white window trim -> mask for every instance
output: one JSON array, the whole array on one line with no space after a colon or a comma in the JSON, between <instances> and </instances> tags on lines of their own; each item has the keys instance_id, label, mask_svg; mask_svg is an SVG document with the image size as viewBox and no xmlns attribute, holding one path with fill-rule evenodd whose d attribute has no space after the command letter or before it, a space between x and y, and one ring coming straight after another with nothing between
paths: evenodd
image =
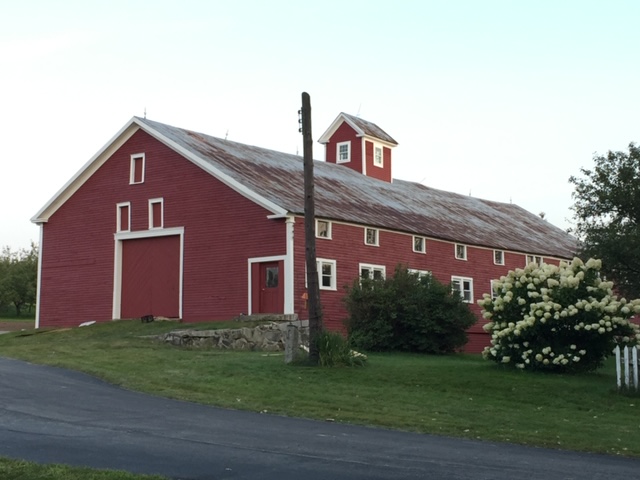
<instances>
[{"instance_id":1,"label":"white window trim","mask_svg":"<svg viewBox=\"0 0 640 480\"><path fill-rule=\"evenodd\" d=\"M384 168L384 148L381 144L373 142L373 157L372 162L373 166L380 168ZM381 156L380 157L380 163L376 163L376 149L379 148Z\"/></svg>"},{"instance_id":2,"label":"white window trim","mask_svg":"<svg viewBox=\"0 0 640 480\"><path fill-rule=\"evenodd\" d=\"M327 259L321 258L317 258L317 264L318 278L319 286L320 290L326 290L337 291L337 265L336 260ZM331 280L331 284L329 287L323 286L322 278L323 280L322 268L323 264L327 264L331 265L332 271Z\"/></svg>"},{"instance_id":3,"label":"white window trim","mask_svg":"<svg viewBox=\"0 0 640 480\"><path fill-rule=\"evenodd\" d=\"M408 272L411 274L417 274L419 278L432 276L432 272L428 270L423 270L408 268Z\"/></svg>"},{"instance_id":4,"label":"white window trim","mask_svg":"<svg viewBox=\"0 0 640 480\"><path fill-rule=\"evenodd\" d=\"M412 239L412 246L413 252L425 254L426 252L426 239L425 237L417 236L413 236ZM422 239L422 250L416 250L415 247L415 240L418 238Z\"/></svg>"},{"instance_id":5,"label":"white window trim","mask_svg":"<svg viewBox=\"0 0 640 480\"><path fill-rule=\"evenodd\" d=\"M336 145L336 163L340 164L341 163L349 163L351 160L351 141L345 141L343 142L338 142ZM340 147L346 145L347 147L347 160L342 160L340 157Z\"/></svg>"},{"instance_id":6,"label":"white window trim","mask_svg":"<svg viewBox=\"0 0 640 480\"><path fill-rule=\"evenodd\" d=\"M332 222L328 220L318 219L316 219L316 238L324 239L328 239L328 240L332 239ZM319 235L318 222L323 222L327 223L327 236L323 236Z\"/></svg>"},{"instance_id":7,"label":"white window trim","mask_svg":"<svg viewBox=\"0 0 640 480\"><path fill-rule=\"evenodd\" d=\"M525 260L525 267L529 265L530 263L534 263L539 266L543 264L545 259L541 256L537 255L526 255Z\"/></svg>"},{"instance_id":8,"label":"white window trim","mask_svg":"<svg viewBox=\"0 0 640 480\"><path fill-rule=\"evenodd\" d=\"M139 153L130 155L130 185L136 184L140 184L144 183L145 179L146 162L145 153ZM135 160L140 158L142 159L142 173L140 182L135 182Z\"/></svg>"},{"instance_id":9,"label":"white window trim","mask_svg":"<svg viewBox=\"0 0 640 480\"><path fill-rule=\"evenodd\" d=\"M117 217L117 227L116 232L131 232L131 202L121 202L116 205ZM128 229L123 230L121 224L121 209L124 207L128 207Z\"/></svg>"},{"instance_id":10,"label":"white window trim","mask_svg":"<svg viewBox=\"0 0 640 480\"><path fill-rule=\"evenodd\" d=\"M386 278L386 267L383 265L379 265L363 263L359 263L359 276L361 276L361 273L363 269L365 269L369 270L369 279L373 279L373 273L376 269L377 270L381 271L382 277L383 279Z\"/></svg>"},{"instance_id":11,"label":"white window trim","mask_svg":"<svg viewBox=\"0 0 640 480\"><path fill-rule=\"evenodd\" d=\"M149 222L148 224L149 230L153 230L160 229L164 228L164 203L163 198L155 198L153 199L149 199L148 204ZM153 226L153 205L160 203L160 226Z\"/></svg>"},{"instance_id":12,"label":"white window trim","mask_svg":"<svg viewBox=\"0 0 640 480\"><path fill-rule=\"evenodd\" d=\"M498 296L498 291L497 293L494 289L494 283L498 281L496 280L491 280L490 283L490 293L492 300L495 300Z\"/></svg>"},{"instance_id":13,"label":"white window trim","mask_svg":"<svg viewBox=\"0 0 640 480\"><path fill-rule=\"evenodd\" d=\"M493 260L495 265L505 265L505 254L503 250L499 250L495 249L497 250L493 250ZM501 252L502 262L500 263L496 262L496 254L497 252Z\"/></svg>"},{"instance_id":14,"label":"white window trim","mask_svg":"<svg viewBox=\"0 0 640 480\"><path fill-rule=\"evenodd\" d=\"M451 278L452 292L458 291L453 288L454 282L459 282L461 289L458 293L459 293L464 303L473 304L474 295L473 292L473 278L469 277L453 276ZM465 280L469 282L469 291L470 297L468 301L464 297L464 284Z\"/></svg>"},{"instance_id":15,"label":"white window trim","mask_svg":"<svg viewBox=\"0 0 640 480\"><path fill-rule=\"evenodd\" d=\"M467 246L463 244L459 244L457 243L455 244L454 245L454 255L456 259L461 260L467 260ZM464 254L462 257L458 255L458 248L459 246L464 248L463 249Z\"/></svg>"},{"instance_id":16,"label":"white window trim","mask_svg":"<svg viewBox=\"0 0 640 480\"><path fill-rule=\"evenodd\" d=\"M380 235L379 229L369 227L365 227L364 230L364 241L365 245L372 246L379 246L379 233ZM368 243L368 241L367 234L368 230L372 230L376 232L375 239L375 243Z\"/></svg>"}]
</instances>

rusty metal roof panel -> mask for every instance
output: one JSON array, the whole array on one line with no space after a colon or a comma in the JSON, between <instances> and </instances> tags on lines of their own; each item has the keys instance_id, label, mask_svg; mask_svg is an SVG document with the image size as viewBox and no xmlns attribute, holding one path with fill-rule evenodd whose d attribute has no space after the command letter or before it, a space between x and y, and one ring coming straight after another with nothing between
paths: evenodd
<instances>
[{"instance_id":1,"label":"rusty metal roof panel","mask_svg":"<svg viewBox=\"0 0 640 480\"><path fill-rule=\"evenodd\" d=\"M364 135L376 138L384 141L394 145L398 144L394 139L383 130L375 124L358 117L351 115L342 112L341 115L346 119L355 125Z\"/></svg>"},{"instance_id":2,"label":"rusty metal roof panel","mask_svg":"<svg viewBox=\"0 0 640 480\"><path fill-rule=\"evenodd\" d=\"M314 161L316 212L318 217L400 231L455 242L554 257L571 258L575 253L577 244L575 238L544 220L516 205L490 201L431 188L417 183L399 180L389 183L367 177L344 166ZM221 139L143 119L138 120L198 157L202 161L289 212L296 214L304 214L303 157Z\"/></svg>"}]
</instances>

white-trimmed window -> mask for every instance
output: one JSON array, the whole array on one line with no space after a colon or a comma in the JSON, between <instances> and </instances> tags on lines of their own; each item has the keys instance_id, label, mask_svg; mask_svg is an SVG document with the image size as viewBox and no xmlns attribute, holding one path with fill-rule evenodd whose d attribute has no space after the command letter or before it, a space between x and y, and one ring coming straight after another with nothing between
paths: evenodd
<instances>
[{"instance_id":1,"label":"white-trimmed window","mask_svg":"<svg viewBox=\"0 0 640 480\"><path fill-rule=\"evenodd\" d=\"M164 215L163 198L158 198L154 199L149 199L149 229L156 229L164 227L164 223L163 219Z\"/></svg>"},{"instance_id":2,"label":"white-trimmed window","mask_svg":"<svg viewBox=\"0 0 640 480\"><path fill-rule=\"evenodd\" d=\"M498 281L494 280L491 280L490 282L490 286L491 292L490 292L492 300L494 300L498 297L499 293L494 289L495 283Z\"/></svg>"},{"instance_id":3,"label":"white-trimmed window","mask_svg":"<svg viewBox=\"0 0 640 480\"><path fill-rule=\"evenodd\" d=\"M467 246L462 244L455 244L454 249L455 247L455 258L458 259L463 260L467 260Z\"/></svg>"},{"instance_id":4,"label":"white-trimmed window","mask_svg":"<svg viewBox=\"0 0 640 480\"><path fill-rule=\"evenodd\" d=\"M383 157L383 149L382 145L374 144L373 147L373 165L378 167L382 167L384 166Z\"/></svg>"},{"instance_id":5,"label":"white-trimmed window","mask_svg":"<svg viewBox=\"0 0 640 480\"><path fill-rule=\"evenodd\" d=\"M145 173L145 153L139 153L137 154L132 154L130 162L130 184L137 184L144 183Z\"/></svg>"},{"instance_id":6,"label":"white-trimmed window","mask_svg":"<svg viewBox=\"0 0 640 480\"><path fill-rule=\"evenodd\" d=\"M414 274L418 276L419 278L426 277L431 277L432 273L431 271L425 270L413 269L409 268L408 271L410 274Z\"/></svg>"},{"instance_id":7,"label":"white-trimmed window","mask_svg":"<svg viewBox=\"0 0 640 480\"><path fill-rule=\"evenodd\" d=\"M322 220L316 219L316 237L320 238L331 239L332 237L332 228L331 230L332 225L330 221L326 220Z\"/></svg>"},{"instance_id":8,"label":"white-trimmed window","mask_svg":"<svg viewBox=\"0 0 640 480\"><path fill-rule=\"evenodd\" d=\"M351 141L346 141L344 142L338 142L336 146L336 163L345 163L350 162L351 158Z\"/></svg>"},{"instance_id":9,"label":"white-trimmed window","mask_svg":"<svg viewBox=\"0 0 640 480\"><path fill-rule=\"evenodd\" d=\"M361 278L378 279L384 279L386 275L386 270L385 266L379 265L367 264L361 263L359 264L360 276Z\"/></svg>"},{"instance_id":10,"label":"white-trimmed window","mask_svg":"<svg viewBox=\"0 0 640 480\"><path fill-rule=\"evenodd\" d=\"M529 263L534 263L539 266L542 265L543 261L543 257L541 256L531 255L527 255L526 258L526 264L525 266L531 264Z\"/></svg>"},{"instance_id":11,"label":"white-trimmed window","mask_svg":"<svg viewBox=\"0 0 640 480\"><path fill-rule=\"evenodd\" d=\"M317 259L317 266L318 274L319 288L323 290L336 290L337 281L336 280L337 277L336 272L336 260Z\"/></svg>"},{"instance_id":12,"label":"white-trimmed window","mask_svg":"<svg viewBox=\"0 0 640 480\"><path fill-rule=\"evenodd\" d=\"M123 202L117 204L117 232L127 232L131 230L131 206L130 202Z\"/></svg>"},{"instance_id":13,"label":"white-trimmed window","mask_svg":"<svg viewBox=\"0 0 640 480\"><path fill-rule=\"evenodd\" d=\"M451 283L452 291L458 293L461 297L465 303L473 303L473 279L468 277L451 276Z\"/></svg>"},{"instance_id":14,"label":"white-trimmed window","mask_svg":"<svg viewBox=\"0 0 640 480\"><path fill-rule=\"evenodd\" d=\"M417 236L413 236L413 251L417 253L426 253L426 239L423 237Z\"/></svg>"},{"instance_id":15,"label":"white-trimmed window","mask_svg":"<svg viewBox=\"0 0 640 480\"><path fill-rule=\"evenodd\" d=\"M366 245L377 246L379 246L379 230L374 228L368 228L368 227L364 229L364 241Z\"/></svg>"},{"instance_id":16,"label":"white-trimmed window","mask_svg":"<svg viewBox=\"0 0 640 480\"><path fill-rule=\"evenodd\" d=\"M493 250L494 264L497 265L503 265L505 264L504 251L502 250Z\"/></svg>"}]
</instances>

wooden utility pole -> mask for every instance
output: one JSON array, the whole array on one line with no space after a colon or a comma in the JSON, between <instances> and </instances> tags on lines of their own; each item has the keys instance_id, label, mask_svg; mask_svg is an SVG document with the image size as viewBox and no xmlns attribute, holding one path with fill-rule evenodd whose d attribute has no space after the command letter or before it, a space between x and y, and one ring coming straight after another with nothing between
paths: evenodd
<instances>
[{"instance_id":1,"label":"wooden utility pole","mask_svg":"<svg viewBox=\"0 0 640 480\"><path fill-rule=\"evenodd\" d=\"M322 314L320 300L319 283L316 256L315 221L314 182L313 161L313 146L311 120L311 112L310 97L308 93L302 92L302 107L300 111L301 119L301 130L303 137L304 181L305 205L305 245L308 297L309 329L309 361L313 364L319 364L318 338L322 330Z\"/></svg>"}]
</instances>

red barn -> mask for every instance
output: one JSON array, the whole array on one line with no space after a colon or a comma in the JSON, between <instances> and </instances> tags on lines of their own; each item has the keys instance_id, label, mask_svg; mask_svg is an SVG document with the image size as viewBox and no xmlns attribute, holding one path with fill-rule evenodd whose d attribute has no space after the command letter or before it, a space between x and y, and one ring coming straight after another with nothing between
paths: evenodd
<instances>
[{"instance_id":1,"label":"red barn","mask_svg":"<svg viewBox=\"0 0 640 480\"><path fill-rule=\"evenodd\" d=\"M134 116L31 220L41 226L37 327L77 325L88 320L103 321L149 315L181 318L185 321L223 320L254 313L295 314L306 319L305 284L303 162L301 157L220 139ZM326 147L326 162L315 161L317 253L325 326L339 329L346 314L342 302L345 287L360 275L384 276L401 263L416 271L429 272L442 282L451 283L478 314L477 300L491 290L491 281L531 260L548 262L571 258L576 250L576 239L518 206L455 194L392 178L392 150L398 143L374 124L342 112L319 140ZM470 330L469 351L479 351L488 341L479 323Z\"/></svg>"}]
</instances>

